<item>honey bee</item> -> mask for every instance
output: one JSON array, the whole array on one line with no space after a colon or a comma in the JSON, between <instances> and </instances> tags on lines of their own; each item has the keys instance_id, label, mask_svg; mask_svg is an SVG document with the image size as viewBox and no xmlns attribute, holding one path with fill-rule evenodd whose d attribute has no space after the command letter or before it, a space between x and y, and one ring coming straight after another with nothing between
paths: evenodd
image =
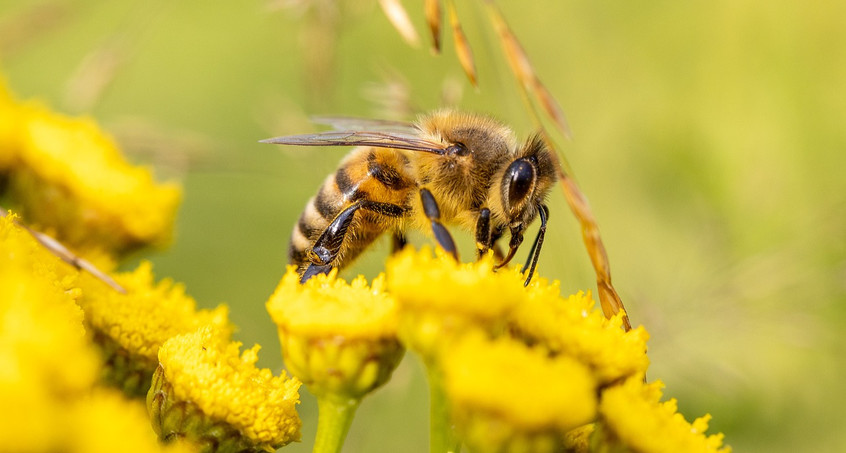
<instances>
[{"instance_id":1,"label":"honey bee","mask_svg":"<svg viewBox=\"0 0 846 453\"><path fill-rule=\"evenodd\" d=\"M500 261L496 267L503 267L511 261L523 241L524 230L539 216L541 223L523 270L528 285L535 270L544 238L549 212L544 200L556 180L554 157L539 134L520 144L511 129L489 117L443 109L424 116L414 123L346 118L319 118L315 121L333 126L335 130L320 133L272 138L261 141L265 143L306 146L357 146L341 162L336 172L325 179L316 196L310 199L295 226L290 240L289 262L298 266L302 282L315 275L346 266L381 235L390 231L396 251L405 244L405 232L412 229L431 231L438 245L458 259L456 245L445 225L453 225L475 233L476 249L480 257L492 249ZM508 231L510 235L507 254L503 254L496 243Z\"/></svg>"}]
</instances>

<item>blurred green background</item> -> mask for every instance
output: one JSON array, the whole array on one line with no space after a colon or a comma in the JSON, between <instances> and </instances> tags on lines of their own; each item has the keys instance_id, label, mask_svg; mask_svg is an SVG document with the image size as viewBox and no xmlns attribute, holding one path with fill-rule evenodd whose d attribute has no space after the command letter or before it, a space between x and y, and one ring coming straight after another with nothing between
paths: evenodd
<instances>
[{"instance_id":1,"label":"blurred green background","mask_svg":"<svg viewBox=\"0 0 846 453\"><path fill-rule=\"evenodd\" d=\"M840 409L844 407L846 267L846 3L735 0L625 2L551 1L499 3L543 80L567 112L575 137L562 147L600 223L617 286L635 324L644 324L651 334L649 379L662 379L689 421L709 411L714 416L711 432L722 431L736 451L846 451ZM424 44L414 49L402 41L375 3L283 0L224 2L5 0L0 5L0 65L10 87L21 98L40 98L61 112L92 115L116 138L133 161L155 165L158 177L183 181L185 198L171 248L149 253L158 275L182 281L202 306L229 303L240 341L263 344L262 366L282 368L275 331L263 305L283 273L288 237L301 208L346 151L342 149L285 149L256 143L270 136L313 131L308 114L381 116L411 108L426 111L451 101L463 108L489 113L513 125L522 138L532 129L480 2L461 2L458 8L479 67L480 89L472 89L463 77L447 34L444 55L434 57L427 47L421 1L405 2ZM347 452L427 452L427 397L419 363L409 356L388 386L365 400L350 432ZM558 190L550 198L552 217L539 273L560 280L566 292L595 287L578 228ZM313 398L303 394L304 441L283 451L309 452L317 415ZM382 267L388 247L384 242L344 274L374 276ZM458 232L465 259L473 255L469 234Z\"/></svg>"}]
</instances>

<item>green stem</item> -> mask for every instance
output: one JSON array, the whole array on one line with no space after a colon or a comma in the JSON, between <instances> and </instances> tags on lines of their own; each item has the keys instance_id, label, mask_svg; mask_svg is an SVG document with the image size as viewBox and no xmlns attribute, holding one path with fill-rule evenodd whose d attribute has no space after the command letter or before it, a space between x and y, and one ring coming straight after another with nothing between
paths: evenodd
<instances>
[{"instance_id":1,"label":"green stem","mask_svg":"<svg viewBox=\"0 0 846 453\"><path fill-rule=\"evenodd\" d=\"M360 401L360 399L346 398L340 398L336 396L323 396L318 398L318 428L312 453L339 453L342 447Z\"/></svg>"},{"instance_id":2,"label":"green stem","mask_svg":"<svg viewBox=\"0 0 846 453\"><path fill-rule=\"evenodd\" d=\"M442 376L439 369L431 364L426 367L428 379L430 398L430 453L458 453L460 450L460 443L455 434L449 411L448 401L444 392Z\"/></svg>"}]
</instances>

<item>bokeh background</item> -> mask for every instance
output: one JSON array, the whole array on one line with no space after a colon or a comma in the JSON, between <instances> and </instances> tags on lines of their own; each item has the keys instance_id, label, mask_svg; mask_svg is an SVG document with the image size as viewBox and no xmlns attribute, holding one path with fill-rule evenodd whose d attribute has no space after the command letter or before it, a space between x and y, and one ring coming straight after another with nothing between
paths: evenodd
<instances>
[{"instance_id":1,"label":"bokeh background","mask_svg":"<svg viewBox=\"0 0 846 453\"><path fill-rule=\"evenodd\" d=\"M599 221L618 288L634 322L650 330L650 379L662 379L688 419L712 413L712 431L723 431L737 451L846 451L843 431L846 276L846 2L733 0L624 2L562 1L498 2L542 78L566 111L575 137L561 146ZM18 98L39 98L60 112L94 116L120 143L132 161L153 165L160 179L177 179L184 184L184 200L172 246L135 257L153 259L157 275L181 281L203 307L228 302L241 342L264 346L260 364L278 371L282 366L276 334L263 305L283 273L288 237L301 208L346 151L342 149L285 149L256 143L270 136L314 131L309 114L339 114L365 116L407 115L449 104L495 115L524 137L533 130L480 2L461 2L458 11L476 56L481 86L474 90L463 76L447 34L441 57L428 51L421 1L405 2L423 42L415 49L400 38L374 1L278 0L229 2L187 1L5 0L0 5L0 69ZM345 452L427 452L427 396L419 362L408 356L388 386L365 400L352 427ZM561 280L566 291L594 288L592 270L561 192L551 194L551 224L539 272ZM303 394L304 441L284 451L309 452L317 418L314 399ZM373 276L381 270L388 247L384 242L344 274ZM465 259L473 255L470 234L457 232Z\"/></svg>"}]
</instances>

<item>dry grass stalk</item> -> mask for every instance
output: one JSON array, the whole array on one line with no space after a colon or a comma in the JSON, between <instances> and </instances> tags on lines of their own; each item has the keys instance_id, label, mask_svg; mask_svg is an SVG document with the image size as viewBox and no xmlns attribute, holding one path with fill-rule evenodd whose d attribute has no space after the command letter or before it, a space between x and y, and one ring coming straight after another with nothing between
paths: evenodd
<instances>
[{"instance_id":1,"label":"dry grass stalk","mask_svg":"<svg viewBox=\"0 0 846 453\"><path fill-rule=\"evenodd\" d=\"M388 19L406 42L416 48L419 43L419 38L415 29L413 26L406 10L398 0L379 0L380 6Z\"/></svg>"}]
</instances>

